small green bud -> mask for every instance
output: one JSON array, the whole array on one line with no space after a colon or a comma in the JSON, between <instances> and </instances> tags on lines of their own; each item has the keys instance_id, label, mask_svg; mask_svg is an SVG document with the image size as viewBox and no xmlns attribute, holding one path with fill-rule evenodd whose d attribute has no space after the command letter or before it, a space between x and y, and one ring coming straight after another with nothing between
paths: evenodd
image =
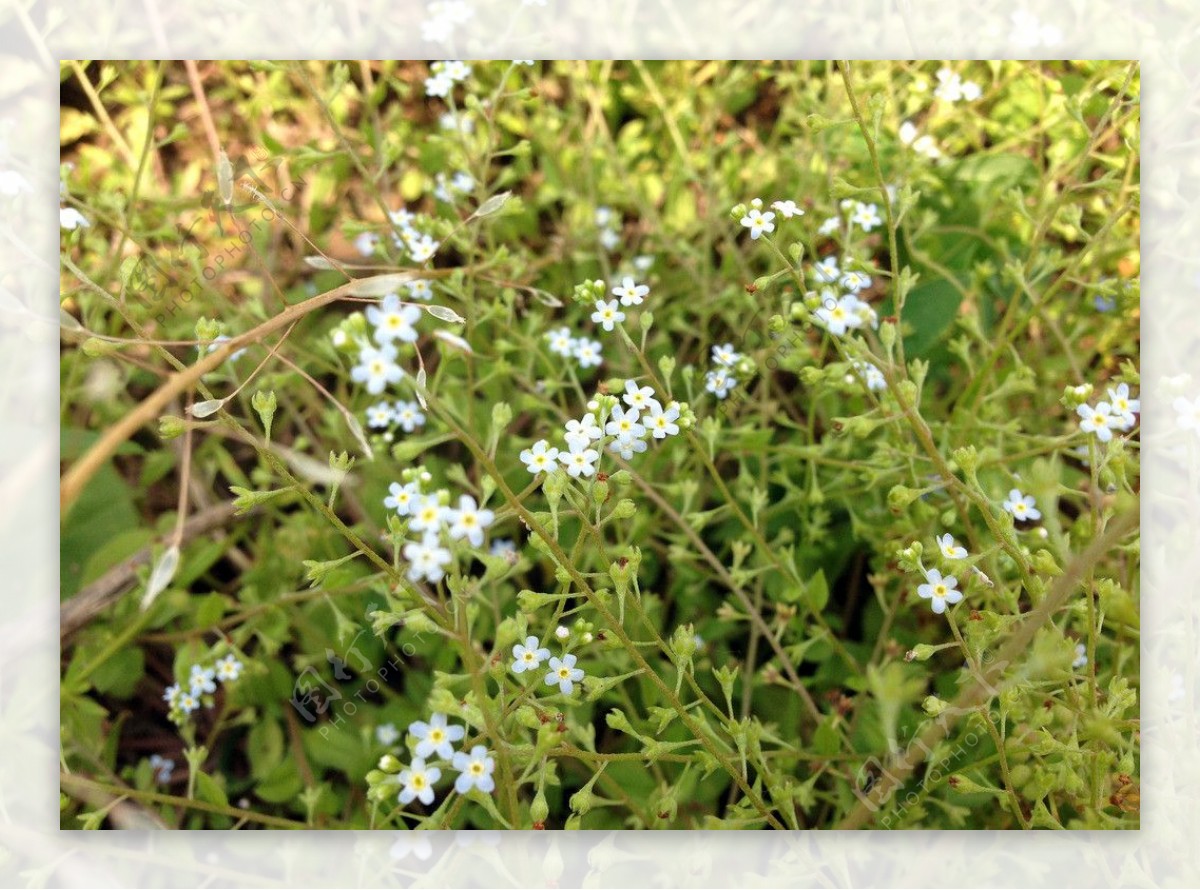
<instances>
[{"instance_id":1,"label":"small green bud","mask_svg":"<svg viewBox=\"0 0 1200 890\"><path fill-rule=\"evenodd\" d=\"M664 355L658 361L658 365L659 369L662 374L665 381L669 381L676 367L676 360L674 356Z\"/></svg>"},{"instance_id":2,"label":"small green bud","mask_svg":"<svg viewBox=\"0 0 1200 890\"><path fill-rule=\"evenodd\" d=\"M277 409L277 399L274 391L265 391L259 390L254 393L251 400L252 407L257 412L264 427L266 439L270 439L273 417Z\"/></svg>"},{"instance_id":3,"label":"small green bud","mask_svg":"<svg viewBox=\"0 0 1200 890\"><path fill-rule=\"evenodd\" d=\"M85 355L91 358L97 358L111 354L119 348L118 344L95 337L90 337L81 344L81 349Z\"/></svg>"},{"instance_id":4,"label":"small green bud","mask_svg":"<svg viewBox=\"0 0 1200 890\"><path fill-rule=\"evenodd\" d=\"M618 486L628 486L632 481L632 475L628 470L622 469L609 476L609 482Z\"/></svg>"},{"instance_id":5,"label":"small green bud","mask_svg":"<svg viewBox=\"0 0 1200 890\"><path fill-rule=\"evenodd\" d=\"M983 786L975 782L962 774L954 774L949 777L948 782L949 786L956 792L965 794L972 793L994 793L994 789Z\"/></svg>"},{"instance_id":6,"label":"small green bud","mask_svg":"<svg viewBox=\"0 0 1200 890\"><path fill-rule=\"evenodd\" d=\"M810 311L803 301L796 301L791 303L789 310L789 316L792 322L802 322L809 318Z\"/></svg>"},{"instance_id":7,"label":"small green bud","mask_svg":"<svg viewBox=\"0 0 1200 890\"><path fill-rule=\"evenodd\" d=\"M195 326L196 339L202 341L213 341L221 334L220 323L202 316L197 322Z\"/></svg>"},{"instance_id":8,"label":"small green bud","mask_svg":"<svg viewBox=\"0 0 1200 890\"><path fill-rule=\"evenodd\" d=\"M938 651L936 647L928 644L917 644L905 654L905 662L919 661L923 662L927 660Z\"/></svg>"},{"instance_id":9,"label":"small green bud","mask_svg":"<svg viewBox=\"0 0 1200 890\"><path fill-rule=\"evenodd\" d=\"M1061 400L1063 405L1073 412L1080 405L1086 403L1092 394L1093 390L1093 386L1089 383L1085 383L1075 386L1068 386L1064 388L1063 395Z\"/></svg>"},{"instance_id":10,"label":"small green bud","mask_svg":"<svg viewBox=\"0 0 1200 890\"><path fill-rule=\"evenodd\" d=\"M740 222L741 219L746 216L747 208L744 203L739 203L730 209L730 218L735 221Z\"/></svg>"},{"instance_id":11,"label":"small green bud","mask_svg":"<svg viewBox=\"0 0 1200 890\"><path fill-rule=\"evenodd\" d=\"M899 484L894 486L889 490L887 498L889 509L894 513L899 514L921 495L921 491Z\"/></svg>"},{"instance_id":12,"label":"small green bud","mask_svg":"<svg viewBox=\"0 0 1200 890\"><path fill-rule=\"evenodd\" d=\"M1034 568L1040 573L1053 576L1057 576L1062 574L1062 570L1054 559L1051 553L1045 549L1040 549L1034 554L1033 561Z\"/></svg>"},{"instance_id":13,"label":"small green bud","mask_svg":"<svg viewBox=\"0 0 1200 890\"><path fill-rule=\"evenodd\" d=\"M952 452L952 457L959 467L968 478L974 478L978 464L978 453L976 449L972 444L967 446L958 448Z\"/></svg>"},{"instance_id":14,"label":"small green bud","mask_svg":"<svg viewBox=\"0 0 1200 890\"><path fill-rule=\"evenodd\" d=\"M594 504L599 505L604 504L609 495L609 486L607 482L601 481L597 481L592 488L592 500Z\"/></svg>"},{"instance_id":15,"label":"small green bud","mask_svg":"<svg viewBox=\"0 0 1200 890\"><path fill-rule=\"evenodd\" d=\"M166 415L159 418L159 434L160 438L169 440L177 438L185 432L186 426L186 422L181 418L171 415Z\"/></svg>"},{"instance_id":16,"label":"small green bud","mask_svg":"<svg viewBox=\"0 0 1200 890\"><path fill-rule=\"evenodd\" d=\"M889 357L892 355L897 336L896 326L893 322L885 321L880 324L879 332L881 342L884 347L886 353Z\"/></svg>"},{"instance_id":17,"label":"small green bud","mask_svg":"<svg viewBox=\"0 0 1200 890\"><path fill-rule=\"evenodd\" d=\"M498 437L507 427L511 421L513 414L511 406L506 402L497 402L492 409L492 417L493 435Z\"/></svg>"},{"instance_id":18,"label":"small green bud","mask_svg":"<svg viewBox=\"0 0 1200 890\"><path fill-rule=\"evenodd\" d=\"M929 695L922 701L922 708L926 714L932 717L938 716L949 706L948 703L934 695Z\"/></svg>"},{"instance_id":19,"label":"small green bud","mask_svg":"<svg viewBox=\"0 0 1200 890\"><path fill-rule=\"evenodd\" d=\"M648 332L653 323L653 313L646 311L640 314L639 319L640 328L644 332Z\"/></svg>"},{"instance_id":20,"label":"small green bud","mask_svg":"<svg viewBox=\"0 0 1200 890\"><path fill-rule=\"evenodd\" d=\"M688 624L677 627L672 636L670 643L670 647L677 663L683 664L689 662L697 649L697 644L693 625Z\"/></svg>"},{"instance_id":21,"label":"small green bud","mask_svg":"<svg viewBox=\"0 0 1200 890\"><path fill-rule=\"evenodd\" d=\"M530 807L530 818L533 823L543 823L548 816L549 808L543 791L540 787Z\"/></svg>"},{"instance_id":22,"label":"small green bud","mask_svg":"<svg viewBox=\"0 0 1200 890\"><path fill-rule=\"evenodd\" d=\"M619 501L613 511L612 515L617 519L622 520L631 518L636 512L637 508L635 502L627 497Z\"/></svg>"}]
</instances>

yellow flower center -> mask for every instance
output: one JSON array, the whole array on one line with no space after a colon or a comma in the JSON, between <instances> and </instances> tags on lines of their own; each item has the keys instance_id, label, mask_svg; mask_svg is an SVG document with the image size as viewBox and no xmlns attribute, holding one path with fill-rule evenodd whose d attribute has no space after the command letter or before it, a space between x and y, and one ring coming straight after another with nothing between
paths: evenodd
<instances>
[{"instance_id":1,"label":"yellow flower center","mask_svg":"<svg viewBox=\"0 0 1200 890\"><path fill-rule=\"evenodd\" d=\"M470 771L475 775L481 775L483 772L483 764L478 761L473 761L470 766Z\"/></svg>"},{"instance_id":2,"label":"yellow flower center","mask_svg":"<svg viewBox=\"0 0 1200 890\"><path fill-rule=\"evenodd\" d=\"M423 789L426 784L426 779L424 773L417 773L412 776L412 781L411 783L414 788Z\"/></svg>"},{"instance_id":3,"label":"yellow flower center","mask_svg":"<svg viewBox=\"0 0 1200 890\"><path fill-rule=\"evenodd\" d=\"M436 743L440 743L444 737L444 731L435 728L430 731L429 736L430 740Z\"/></svg>"},{"instance_id":4,"label":"yellow flower center","mask_svg":"<svg viewBox=\"0 0 1200 890\"><path fill-rule=\"evenodd\" d=\"M944 597L947 593L947 587L943 584L939 584L934 587L934 595L940 597Z\"/></svg>"},{"instance_id":5,"label":"yellow flower center","mask_svg":"<svg viewBox=\"0 0 1200 890\"><path fill-rule=\"evenodd\" d=\"M558 671L559 679L568 679L570 674L570 670L565 667L561 667Z\"/></svg>"}]
</instances>

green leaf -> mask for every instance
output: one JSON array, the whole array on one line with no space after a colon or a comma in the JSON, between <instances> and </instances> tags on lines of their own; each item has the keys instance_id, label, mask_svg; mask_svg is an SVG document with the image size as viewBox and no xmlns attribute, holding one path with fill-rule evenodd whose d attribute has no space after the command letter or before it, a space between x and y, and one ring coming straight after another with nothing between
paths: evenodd
<instances>
[{"instance_id":1,"label":"green leaf","mask_svg":"<svg viewBox=\"0 0 1200 890\"><path fill-rule=\"evenodd\" d=\"M203 772L197 772L195 776L196 780L196 795L200 800L223 807L229 807L227 796L225 792L215 779Z\"/></svg>"}]
</instances>

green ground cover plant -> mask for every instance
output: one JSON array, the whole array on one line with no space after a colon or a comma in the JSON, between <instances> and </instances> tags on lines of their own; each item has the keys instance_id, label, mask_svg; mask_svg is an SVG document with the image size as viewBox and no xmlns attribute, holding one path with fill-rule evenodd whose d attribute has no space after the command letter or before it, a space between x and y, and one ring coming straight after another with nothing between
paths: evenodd
<instances>
[{"instance_id":1,"label":"green ground cover plant","mask_svg":"<svg viewBox=\"0 0 1200 890\"><path fill-rule=\"evenodd\" d=\"M64 62L62 76L61 804L63 828L723 828L1138 828L1139 821L1138 348L1139 68L1131 62L612 62Z\"/></svg>"}]
</instances>

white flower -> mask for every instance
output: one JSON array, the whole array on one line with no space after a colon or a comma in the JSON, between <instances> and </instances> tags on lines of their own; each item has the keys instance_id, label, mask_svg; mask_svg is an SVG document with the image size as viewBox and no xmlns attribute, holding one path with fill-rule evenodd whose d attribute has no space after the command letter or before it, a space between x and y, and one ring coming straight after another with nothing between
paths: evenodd
<instances>
[{"instance_id":1,"label":"white flower","mask_svg":"<svg viewBox=\"0 0 1200 890\"><path fill-rule=\"evenodd\" d=\"M554 463L559 454L559 449L549 446L548 441L543 439L536 442L531 448L523 450L520 454L520 458L530 473L534 475L544 472L550 472L554 467Z\"/></svg>"},{"instance_id":2,"label":"white flower","mask_svg":"<svg viewBox=\"0 0 1200 890\"><path fill-rule=\"evenodd\" d=\"M183 692L179 684L173 684L165 688L162 698L168 705L170 709L178 705L183 694Z\"/></svg>"},{"instance_id":3,"label":"white flower","mask_svg":"<svg viewBox=\"0 0 1200 890\"><path fill-rule=\"evenodd\" d=\"M635 453L642 453L646 451L648 446L644 439L635 439L623 440L618 438L609 443L608 447L611 452L618 454L625 460L630 460Z\"/></svg>"},{"instance_id":4,"label":"white flower","mask_svg":"<svg viewBox=\"0 0 1200 890\"><path fill-rule=\"evenodd\" d=\"M940 614L944 613L948 604L954 604L962 600L962 592L956 589L958 581L952 576L943 577L937 569L930 569L925 577L928 583L918 586L918 595L922 598L931 600L931 608L935 613Z\"/></svg>"},{"instance_id":5,"label":"white flower","mask_svg":"<svg viewBox=\"0 0 1200 890\"><path fill-rule=\"evenodd\" d=\"M175 763L173 759L163 757L157 753L151 755L148 760L154 779L157 784L165 785L170 783Z\"/></svg>"},{"instance_id":6,"label":"white flower","mask_svg":"<svg viewBox=\"0 0 1200 890\"><path fill-rule=\"evenodd\" d=\"M537 637L531 635L526 638L524 644L516 644L512 649L513 661L511 668L514 673L519 674L529 670L533 670L539 667L542 661L550 656L549 649L540 647Z\"/></svg>"},{"instance_id":7,"label":"white flower","mask_svg":"<svg viewBox=\"0 0 1200 890\"><path fill-rule=\"evenodd\" d=\"M594 367L600 365L602 361L601 351L602 347L601 342L584 338L580 338L574 343L573 354L582 368Z\"/></svg>"},{"instance_id":8,"label":"white flower","mask_svg":"<svg viewBox=\"0 0 1200 890\"><path fill-rule=\"evenodd\" d=\"M572 337L570 329L566 327L562 327L550 331L545 334L545 338L549 343L549 348L552 353L564 356L571 356L576 344L576 339Z\"/></svg>"},{"instance_id":9,"label":"white flower","mask_svg":"<svg viewBox=\"0 0 1200 890\"><path fill-rule=\"evenodd\" d=\"M1011 16L1012 28L1009 38L1010 42L1023 49L1032 49L1042 45L1050 47L1055 45L1062 41L1062 31L1054 25L1043 25L1034 14L1026 10L1018 10L1013 12Z\"/></svg>"},{"instance_id":10,"label":"white flower","mask_svg":"<svg viewBox=\"0 0 1200 890\"><path fill-rule=\"evenodd\" d=\"M855 361L854 366L862 378L868 390L875 391L886 389L886 380L880 370L871 363L862 361Z\"/></svg>"},{"instance_id":11,"label":"white flower","mask_svg":"<svg viewBox=\"0 0 1200 890\"><path fill-rule=\"evenodd\" d=\"M639 388L633 380L627 380L623 400L626 404L640 412L654 408L661 410L661 405L655 397L655 393L652 387L646 386Z\"/></svg>"},{"instance_id":12,"label":"white flower","mask_svg":"<svg viewBox=\"0 0 1200 890\"><path fill-rule=\"evenodd\" d=\"M486 747L476 744L469 753L459 752L453 756L452 766L461 773L455 781L455 790L460 794L467 794L473 787L490 794L496 786L492 776L495 766L493 758L489 756Z\"/></svg>"},{"instance_id":13,"label":"white flower","mask_svg":"<svg viewBox=\"0 0 1200 890\"><path fill-rule=\"evenodd\" d=\"M386 428L393 422L393 412L391 406L386 402L380 402L367 409L367 422L369 427L374 428Z\"/></svg>"},{"instance_id":14,"label":"white flower","mask_svg":"<svg viewBox=\"0 0 1200 890\"><path fill-rule=\"evenodd\" d=\"M1102 442L1107 442L1111 440L1113 427L1123 423L1122 418L1113 416L1112 407L1109 403L1103 401L1098 403L1094 409L1090 406L1085 404L1078 405L1076 411L1081 419L1080 428L1083 432L1094 433L1097 439Z\"/></svg>"},{"instance_id":15,"label":"white flower","mask_svg":"<svg viewBox=\"0 0 1200 890\"><path fill-rule=\"evenodd\" d=\"M469 115L461 113L457 114L451 111L447 111L440 116L439 121L439 127L444 130L457 130L462 133L468 135L474 132L474 121Z\"/></svg>"},{"instance_id":16,"label":"white flower","mask_svg":"<svg viewBox=\"0 0 1200 890\"><path fill-rule=\"evenodd\" d=\"M461 740L465 733L464 727L460 725L449 726L445 713L433 713L428 724L420 720L411 723L407 730L418 740L415 750L416 757L424 759L436 754L440 759L447 760L453 756L453 742Z\"/></svg>"},{"instance_id":17,"label":"white flower","mask_svg":"<svg viewBox=\"0 0 1200 890\"><path fill-rule=\"evenodd\" d=\"M646 285L637 284L632 277L625 276L619 286L612 288L612 294L618 297L623 306L640 305L649 293L650 288Z\"/></svg>"},{"instance_id":18,"label":"white flower","mask_svg":"<svg viewBox=\"0 0 1200 890\"><path fill-rule=\"evenodd\" d=\"M454 82L451 78L447 77L442 74L437 75L426 78L424 83L426 95L430 97L446 97L450 93L454 86Z\"/></svg>"},{"instance_id":19,"label":"white flower","mask_svg":"<svg viewBox=\"0 0 1200 890\"><path fill-rule=\"evenodd\" d=\"M68 230L74 230L80 227L86 227L90 226L90 222L79 211L74 208L66 207L60 207L60 228Z\"/></svg>"},{"instance_id":20,"label":"white flower","mask_svg":"<svg viewBox=\"0 0 1200 890\"><path fill-rule=\"evenodd\" d=\"M844 288L852 293L856 293L871 286L872 279L863 273L855 271L847 271L842 274L839 284Z\"/></svg>"},{"instance_id":21,"label":"white flower","mask_svg":"<svg viewBox=\"0 0 1200 890\"><path fill-rule=\"evenodd\" d=\"M434 797L433 785L441 778L441 770L436 767L426 767L424 759L420 757L415 757L412 762L410 767L400 772L398 780L402 787L399 796L399 802L404 805L410 803L415 799L426 805L432 804Z\"/></svg>"},{"instance_id":22,"label":"white flower","mask_svg":"<svg viewBox=\"0 0 1200 890\"><path fill-rule=\"evenodd\" d=\"M602 246L608 251L614 250L619 245L619 233L614 229L606 229L601 230L599 239Z\"/></svg>"},{"instance_id":23,"label":"white flower","mask_svg":"<svg viewBox=\"0 0 1200 890\"><path fill-rule=\"evenodd\" d=\"M366 384L367 391L373 395L381 394L387 384L398 382L405 374L396 362L397 349L389 343L377 348L364 345L360 351L359 362L351 371L351 377L354 381Z\"/></svg>"},{"instance_id":24,"label":"white flower","mask_svg":"<svg viewBox=\"0 0 1200 890\"><path fill-rule=\"evenodd\" d=\"M561 641L566 641L570 635L570 630L564 625L558 625L554 632L557 639Z\"/></svg>"},{"instance_id":25,"label":"white flower","mask_svg":"<svg viewBox=\"0 0 1200 890\"><path fill-rule=\"evenodd\" d=\"M613 219L613 212L611 208L607 206L600 206L595 209L594 218L595 224L599 227L607 227Z\"/></svg>"},{"instance_id":26,"label":"white flower","mask_svg":"<svg viewBox=\"0 0 1200 890\"><path fill-rule=\"evenodd\" d=\"M829 256L815 264L811 270L818 282L828 284L836 282L839 278L841 274L836 257Z\"/></svg>"},{"instance_id":27,"label":"white flower","mask_svg":"<svg viewBox=\"0 0 1200 890\"><path fill-rule=\"evenodd\" d=\"M741 354L737 353L731 343L712 346L712 361L716 364L725 367L732 367L742 358Z\"/></svg>"},{"instance_id":28,"label":"white flower","mask_svg":"<svg viewBox=\"0 0 1200 890\"><path fill-rule=\"evenodd\" d=\"M1115 419L1112 424L1122 430L1132 429L1136 422L1135 414L1140 413L1140 400L1130 398L1129 388L1126 383L1121 383L1115 388L1108 388L1107 392Z\"/></svg>"},{"instance_id":29,"label":"white flower","mask_svg":"<svg viewBox=\"0 0 1200 890\"><path fill-rule=\"evenodd\" d=\"M955 102L963 97L961 77L947 68L942 68L937 71L936 76L938 83L934 93L937 98L950 102Z\"/></svg>"},{"instance_id":30,"label":"white flower","mask_svg":"<svg viewBox=\"0 0 1200 890\"><path fill-rule=\"evenodd\" d=\"M619 441L626 442L644 437L645 429L639 422L639 412L636 408L624 409L619 405L615 405L612 410L611 418L605 426L605 432L609 435L616 437Z\"/></svg>"},{"instance_id":31,"label":"white flower","mask_svg":"<svg viewBox=\"0 0 1200 890\"><path fill-rule=\"evenodd\" d=\"M504 538L497 538L492 541L489 550L489 554L493 556L512 557L510 561L515 564L517 552L516 545L513 540Z\"/></svg>"},{"instance_id":32,"label":"white flower","mask_svg":"<svg viewBox=\"0 0 1200 890\"><path fill-rule=\"evenodd\" d=\"M717 368L706 373L706 390L720 399L726 398L730 390L736 386L738 381L726 368Z\"/></svg>"},{"instance_id":33,"label":"white flower","mask_svg":"<svg viewBox=\"0 0 1200 890\"><path fill-rule=\"evenodd\" d=\"M368 232L364 231L356 237L354 243L356 248L362 256L369 257L374 253L379 241L379 236L372 232Z\"/></svg>"},{"instance_id":34,"label":"white flower","mask_svg":"<svg viewBox=\"0 0 1200 890\"><path fill-rule=\"evenodd\" d=\"M601 438L603 432L597 423L595 416L587 413L581 420L571 420L567 422L565 438L569 444L578 441L584 444Z\"/></svg>"},{"instance_id":35,"label":"white flower","mask_svg":"<svg viewBox=\"0 0 1200 890\"><path fill-rule=\"evenodd\" d=\"M467 79L471 73L471 66L463 61L454 60L437 63L442 66L440 72L441 75L447 77L454 82L461 82Z\"/></svg>"},{"instance_id":36,"label":"white flower","mask_svg":"<svg viewBox=\"0 0 1200 890\"><path fill-rule=\"evenodd\" d=\"M182 713L189 714L200 708L200 701L199 694L192 690L181 693L178 699L177 704Z\"/></svg>"},{"instance_id":37,"label":"white flower","mask_svg":"<svg viewBox=\"0 0 1200 890\"><path fill-rule=\"evenodd\" d=\"M412 299L424 301L428 301L432 299L434 295L431 283L424 278L415 280L404 282L404 286L408 292L408 296Z\"/></svg>"},{"instance_id":38,"label":"white flower","mask_svg":"<svg viewBox=\"0 0 1200 890\"><path fill-rule=\"evenodd\" d=\"M973 102L979 99L982 95L982 91L979 85L973 81L968 81L962 82L962 98L966 101Z\"/></svg>"},{"instance_id":39,"label":"white flower","mask_svg":"<svg viewBox=\"0 0 1200 890\"><path fill-rule=\"evenodd\" d=\"M771 205L783 218L788 219L804 215L804 210L799 208L793 200L780 201L773 201Z\"/></svg>"},{"instance_id":40,"label":"white flower","mask_svg":"<svg viewBox=\"0 0 1200 890\"><path fill-rule=\"evenodd\" d=\"M576 438L569 440L569 451L559 453L558 458L567 473L574 478L581 476L590 477L595 473L595 465L599 459L599 453L595 450L587 447L587 443Z\"/></svg>"},{"instance_id":41,"label":"white flower","mask_svg":"<svg viewBox=\"0 0 1200 890\"><path fill-rule=\"evenodd\" d=\"M405 431L411 433L418 427L424 426L426 422L426 417L421 411L418 403L411 401L397 401L394 406L393 413L395 419Z\"/></svg>"},{"instance_id":42,"label":"white flower","mask_svg":"<svg viewBox=\"0 0 1200 890\"><path fill-rule=\"evenodd\" d=\"M192 695L198 696L203 693L212 693L216 692L215 677L216 671L211 668L204 668L199 665L193 665L190 672L189 683Z\"/></svg>"},{"instance_id":43,"label":"white flower","mask_svg":"<svg viewBox=\"0 0 1200 890\"><path fill-rule=\"evenodd\" d=\"M961 546L957 545L951 533L946 533L937 539L939 549L945 559L965 559L968 555L968 551Z\"/></svg>"},{"instance_id":44,"label":"white flower","mask_svg":"<svg viewBox=\"0 0 1200 890\"><path fill-rule=\"evenodd\" d=\"M410 482L402 486L399 482L392 482L389 487L389 496L384 499L384 507L395 510L399 516L406 516L410 514L412 508L420 497L420 488L418 482Z\"/></svg>"},{"instance_id":45,"label":"white flower","mask_svg":"<svg viewBox=\"0 0 1200 890\"><path fill-rule=\"evenodd\" d=\"M426 536L421 542L408 542L403 549L403 555L410 565L407 577L412 581L424 579L434 583L440 581L445 575L444 566L451 562L452 556L449 550L439 545L436 537Z\"/></svg>"},{"instance_id":46,"label":"white flower","mask_svg":"<svg viewBox=\"0 0 1200 890\"><path fill-rule=\"evenodd\" d=\"M851 217L851 221L865 232L869 232L875 227L881 224L882 220L879 215L877 206L873 203L869 204L858 203Z\"/></svg>"},{"instance_id":47,"label":"white flower","mask_svg":"<svg viewBox=\"0 0 1200 890\"><path fill-rule=\"evenodd\" d=\"M650 415L644 424L655 439L661 439L678 434L679 428L675 421L680 417L680 410L677 405L672 404L665 410L656 405L651 407Z\"/></svg>"},{"instance_id":48,"label":"white flower","mask_svg":"<svg viewBox=\"0 0 1200 890\"><path fill-rule=\"evenodd\" d=\"M816 310L815 315L821 321L828 332L835 336L843 336L847 330L860 327L863 322L858 310L861 301L853 295L847 294L835 300L826 300L827 305Z\"/></svg>"},{"instance_id":49,"label":"white flower","mask_svg":"<svg viewBox=\"0 0 1200 890\"><path fill-rule=\"evenodd\" d=\"M919 135L915 125L908 121L904 121L897 132L901 142L906 145L910 145L917 152L935 160L941 157L941 153L934 140L929 134Z\"/></svg>"},{"instance_id":50,"label":"white flower","mask_svg":"<svg viewBox=\"0 0 1200 890\"><path fill-rule=\"evenodd\" d=\"M411 515L410 526L412 530L429 534L437 534L447 517L448 509L441 504L437 495L430 494L421 496L419 500L411 509Z\"/></svg>"},{"instance_id":51,"label":"white flower","mask_svg":"<svg viewBox=\"0 0 1200 890\"><path fill-rule=\"evenodd\" d=\"M638 255L633 260L633 267L640 272L645 273L653 266L655 259L653 255Z\"/></svg>"},{"instance_id":52,"label":"white flower","mask_svg":"<svg viewBox=\"0 0 1200 890\"><path fill-rule=\"evenodd\" d=\"M1072 668L1077 669L1087 666L1088 661L1086 645L1082 643L1077 643L1075 647L1075 657L1072 663Z\"/></svg>"},{"instance_id":53,"label":"white flower","mask_svg":"<svg viewBox=\"0 0 1200 890\"><path fill-rule=\"evenodd\" d=\"M229 654L224 657L216 661L214 668L216 678L223 683L235 681L239 678L244 667L234 654Z\"/></svg>"},{"instance_id":54,"label":"white flower","mask_svg":"<svg viewBox=\"0 0 1200 890\"><path fill-rule=\"evenodd\" d=\"M605 331L612 331L615 323L625 321L625 314L618 309L618 300L607 301L597 300L595 304L595 311L591 317L592 321L601 325Z\"/></svg>"},{"instance_id":55,"label":"white flower","mask_svg":"<svg viewBox=\"0 0 1200 890\"><path fill-rule=\"evenodd\" d=\"M552 656L549 661L550 670L545 676L544 681L546 685L557 685L562 693L569 694L573 691L574 683L580 682L585 676L583 669L575 668L576 656L572 654L566 654L560 659Z\"/></svg>"},{"instance_id":56,"label":"white flower","mask_svg":"<svg viewBox=\"0 0 1200 890\"><path fill-rule=\"evenodd\" d=\"M1035 521L1041 518L1041 512L1037 509L1035 499L1029 495L1023 495L1019 489L1011 489L1008 499L1003 502L1003 508L1014 516L1017 521L1024 520Z\"/></svg>"},{"instance_id":57,"label":"white flower","mask_svg":"<svg viewBox=\"0 0 1200 890\"><path fill-rule=\"evenodd\" d=\"M494 511L479 508L474 497L467 495L461 495L459 505L459 509L447 509L447 519L450 524L449 537L453 540L459 540L465 537L472 546L478 547L482 546L485 529L493 523L495 516Z\"/></svg>"},{"instance_id":58,"label":"white flower","mask_svg":"<svg viewBox=\"0 0 1200 890\"><path fill-rule=\"evenodd\" d=\"M743 226L749 229L752 240L757 240L762 234L774 232L775 227L773 221L775 214L769 211L764 213L755 208L748 211L740 221Z\"/></svg>"},{"instance_id":59,"label":"white flower","mask_svg":"<svg viewBox=\"0 0 1200 890\"><path fill-rule=\"evenodd\" d=\"M406 242L411 258L415 263L420 264L429 260L436 252L440 244L428 235L422 235Z\"/></svg>"},{"instance_id":60,"label":"white flower","mask_svg":"<svg viewBox=\"0 0 1200 890\"><path fill-rule=\"evenodd\" d=\"M841 224L841 219L835 215L824 220L818 229L818 233L823 236L829 236L835 234L839 231Z\"/></svg>"},{"instance_id":61,"label":"white flower","mask_svg":"<svg viewBox=\"0 0 1200 890\"><path fill-rule=\"evenodd\" d=\"M1200 395L1193 400L1179 395L1173 401L1173 407L1176 412L1176 423L1180 430L1190 430L1200 437Z\"/></svg>"},{"instance_id":62,"label":"white flower","mask_svg":"<svg viewBox=\"0 0 1200 890\"><path fill-rule=\"evenodd\" d=\"M378 743L389 747L394 745L400 740L401 736L399 731L392 722L377 726L375 732L375 737Z\"/></svg>"}]
</instances>

